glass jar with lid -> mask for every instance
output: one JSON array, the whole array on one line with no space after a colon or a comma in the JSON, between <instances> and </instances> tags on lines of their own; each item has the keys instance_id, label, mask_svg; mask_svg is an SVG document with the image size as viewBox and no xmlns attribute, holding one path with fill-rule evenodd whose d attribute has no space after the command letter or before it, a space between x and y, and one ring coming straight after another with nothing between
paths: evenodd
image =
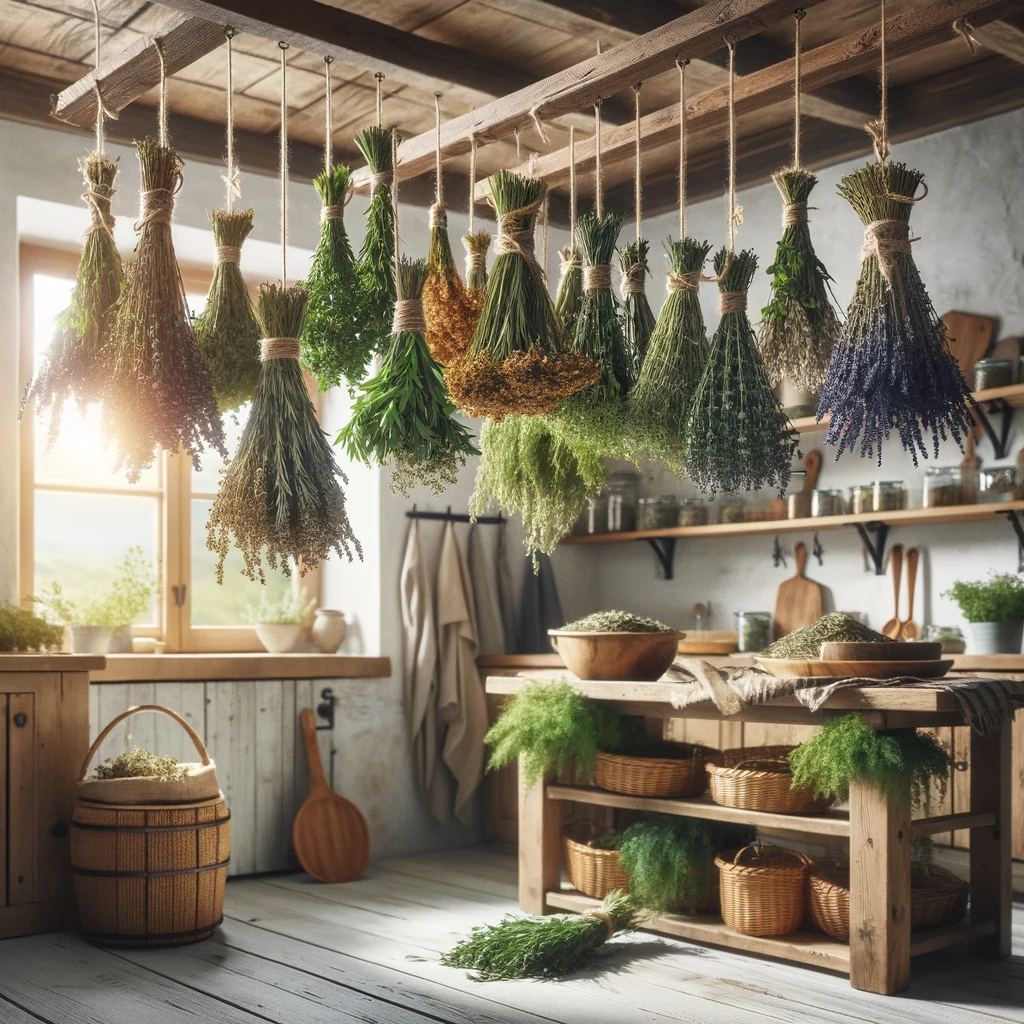
<instances>
[{"instance_id":1,"label":"glass jar with lid","mask_svg":"<svg viewBox=\"0 0 1024 1024\"><path fill-rule=\"evenodd\" d=\"M663 496L641 498L638 503L637 526L638 530L656 530L673 528L678 524L679 510L679 502L675 495L661 495Z\"/></svg>"},{"instance_id":2,"label":"glass jar with lid","mask_svg":"<svg viewBox=\"0 0 1024 1024\"><path fill-rule=\"evenodd\" d=\"M772 616L770 612L749 611L736 612L739 650L743 653L757 653L768 647L771 642L771 634Z\"/></svg>"},{"instance_id":3,"label":"glass jar with lid","mask_svg":"<svg viewBox=\"0 0 1024 1024\"><path fill-rule=\"evenodd\" d=\"M961 629L956 626L944 626L932 624L926 626L922 637L923 641L940 642L942 646L941 650L942 654L963 654L966 649L965 637Z\"/></svg>"},{"instance_id":4,"label":"glass jar with lid","mask_svg":"<svg viewBox=\"0 0 1024 1024\"><path fill-rule=\"evenodd\" d=\"M612 473L603 492L607 498L607 526L608 532L632 531L636 529L639 482L639 474L633 471L625 470Z\"/></svg>"},{"instance_id":5,"label":"glass jar with lid","mask_svg":"<svg viewBox=\"0 0 1024 1024\"><path fill-rule=\"evenodd\" d=\"M982 502L996 502L1013 500L1017 484L1016 468L1012 466L997 466L980 471L980 486L979 497Z\"/></svg>"},{"instance_id":6,"label":"glass jar with lid","mask_svg":"<svg viewBox=\"0 0 1024 1024\"><path fill-rule=\"evenodd\" d=\"M719 510L718 519L719 523L740 523L744 521L745 515L746 499L739 495L723 495L719 502Z\"/></svg>"},{"instance_id":7,"label":"glass jar with lid","mask_svg":"<svg viewBox=\"0 0 1024 1024\"><path fill-rule=\"evenodd\" d=\"M607 532L608 527L607 502L607 496L603 494L587 501L581 513L573 530L573 536L596 534Z\"/></svg>"},{"instance_id":8,"label":"glass jar with lid","mask_svg":"<svg viewBox=\"0 0 1024 1024\"><path fill-rule=\"evenodd\" d=\"M872 511L881 512L898 510L907 508L907 488L904 481L875 481L873 485L873 492Z\"/></svg>"},{"instance_id":9,"label":"glass jar with lid","mask_svg":"<svg viewBox=\"0 0 1024 1024\"><path fill-rule=\"evenodd\" d=\"M922 505L926 508L933 508L959 505L963 503L963 496L962 473L960 467L932 467L925 470L923 496Z\"/></svg>"},{"instance_id":10,"label":"glass jar with lid","mask_svg":"<svg viewBox=\"0 0 1024 1024\"><path fill-rule=\"evenodd\" d=\"M844 495L842 490L834 489L814 489L811 495L811 517L818 517L832 516L843 514L845 510Z\"/></svg>"},{"instance_id":11,"label":"glass jar with lid","mask_svg":"<svg viewBox=\"0 0 1024 1024\"><path fill-rule=\"evenodd\" d=\"M975 380L974 390L980 391L1009 386L1014 383L1014 364L1010 359L986 358L977 361L974 366Z\"/></svg>"},{"instance_id":12,"label":"glass jar with lid","mask_svg":"<svg viewBox=\"0 0 1024 1024\"><path fill-rule=\"evenodd\" d=\"M702 499L698 497L683 498L680 503L677 522L679 526L701 526L708 524L708 511Z\"/></svg>"},{"instance_id":13,"label":"glass jar with lid","mask_svg":"<svg viewBox=\"0 0 1024 1024\"><path fill-rule=\"evenodd\" d=\"M857 514L870 512L874 511L873 500L874 485L854 485L849 488L849 500L848 507L850 512Z\"/></svg>"}]
</instances>

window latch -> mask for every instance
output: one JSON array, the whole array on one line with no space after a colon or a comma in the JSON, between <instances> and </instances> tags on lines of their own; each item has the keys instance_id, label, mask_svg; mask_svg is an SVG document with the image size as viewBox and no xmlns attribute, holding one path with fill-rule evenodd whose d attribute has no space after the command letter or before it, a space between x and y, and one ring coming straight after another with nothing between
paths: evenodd
<instances>
[{"instance_id":1,"label":"window latch","mask_svg":"<svg viewBox=\"0 0 1024 1024\"><path fill-rule=\"evenodd\" d=\"M172 585L171 589L174 605L175 607L180 608L184 607L186 598L187 588L186 584Z\"/></svg>"}]
</instances>

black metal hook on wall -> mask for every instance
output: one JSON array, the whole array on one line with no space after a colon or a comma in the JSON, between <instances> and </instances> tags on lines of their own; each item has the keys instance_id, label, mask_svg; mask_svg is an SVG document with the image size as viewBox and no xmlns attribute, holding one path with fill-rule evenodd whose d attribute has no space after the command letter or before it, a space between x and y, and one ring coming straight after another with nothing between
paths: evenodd
<instances>
[{"instance_id":1,"label":"black metal hook on wall","mask_svg":"<svg viewBox=\"0 0 1024 1024\"><path fill-rule=\"evenodd\" d=\"M774 567L787 566L785 554L780 542L779 536L775 535L774 544L772 554L772 558Z\"/></svg>"},{"instance_id":2,"label":"black metal hook on wall","mask_svg":"<svg viewBox=\"0 0 1024 1024\"><path fill-rule=\"evenodd\" d=\"M823 559L824 549L820 541L818 533L815 532L812 549L812 554L817 560L819 566L823 566Z\"/></svg>"}]
</instances>

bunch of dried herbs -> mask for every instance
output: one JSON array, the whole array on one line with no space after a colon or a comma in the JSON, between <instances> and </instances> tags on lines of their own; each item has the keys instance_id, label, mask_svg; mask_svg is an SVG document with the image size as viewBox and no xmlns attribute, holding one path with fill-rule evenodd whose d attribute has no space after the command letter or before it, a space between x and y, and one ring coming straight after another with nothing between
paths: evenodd
<instances>
[{"instance_id":1,"label":"bunch of dried herbs","mask_svg":"<svg viewBox=\"0 0 1024 1024\"><path fill-rule=\"evenodd\" d=\"M646 295L646 279L650 272L648 259L649 243L645 238L624 245L619 251L622 280L621 289L623 297L625 335L627 347L633 353L638 369L647 351L656 320Z\"/></svg>"},{"instance_id":2,"label":"bunch of dried herbs","mask_svg":"<svg viewBox=\"0 0 1024 1024\"><path fill-rule=\"evenodd\" d=\"M106 759L95 767L93 778L107 780L112 779L151 778L160 781L185 781L190 776L190 769L185 765L181 765L175 757L167 755L156 755L143 748L136 746L115 757Z\"/></svg>"},{"instance_id":3,"label":"bunch of dried herbs","mask_svg":"<svg viewBox=\"0 0 1024 1024\"><path fill-rule=\"evenodd\" d=\"M764 657L800 660L816 660L820 658L822 642L895 642L889 637L875 631L866 625L843 613L833 612L823 616L810 626L797 629L771 644L763 652Z\"/></svg>"},{"instance_id":4,"label":"bunch of dried herbs","mask_svg":"<svg viewBox=\"0 0 1024 1024\"><path fill-rule=\"evenodd\" d=\"M579 632L617 632L640 633L675 632L674 628L659 621L619 610L607 610L590 614L561 627L561 630Z\"/></svg>"},{"instance_id":5,"label":"bunch of dried herbs","mask_svg":"<svg viewBox=\"0 0 1024 1024\"><path fill-rule=\"evenodd\" d=\"M771 388L746 311L747 294L758 260L750 249L735 254L723 247L715 256L714 264L721 294L721 320L713 338L702 377L693 394L686 429L686 470L699 488L713 496L718 491L756 490L769 485L783 493L790 479L792 458L799 441Z\"/></svg>"},{"instance_id":6,"label":"bunch of dried herbs","mask_svg":"<svg viewBox=\"0 0 1024 1024\"><path fill-rule=\"evenodd\" d=\"M449 238L446 209L441 203L434 203L430 213L430 238L427 262L428 274L422 290L422 298L427 322L426 343L433 358L442 365L448 365L465 355L483 305L485 292L481 290L470 291L463 282L457 269Z\"/></svg>"},{"instance_id":7,"label":"bunch of dried herbs","mask_svg":"<svg viewBox=\"0 0 1024 1024\"><path fill-rule=\"evenodd\" d=\"M561 250L560 278L555 301L555 310L565 327L567 334L571 338L583 297L583 277L582 262L574 248L567 246Z\"/></svg>"},{"instance_id":8,"label":"bunch of dried herbs","mask_svg":"<svg viewBox=\"0 0 1024 1024\"><path fill-rule=\"evenodd\" d=\"M463 237L463 241L466 251L466 288L473 295L478 296L479 308L477 312L477 320L483 305L483 301L487 288L487 256L492 238L490 232L472 232Z\"/></svg>"}]
</instances>

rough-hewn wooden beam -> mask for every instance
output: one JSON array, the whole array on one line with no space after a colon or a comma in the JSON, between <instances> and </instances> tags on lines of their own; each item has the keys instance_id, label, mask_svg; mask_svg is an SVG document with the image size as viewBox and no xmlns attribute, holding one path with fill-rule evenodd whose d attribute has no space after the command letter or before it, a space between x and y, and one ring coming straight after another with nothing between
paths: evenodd
<instances>
[{"instance_id":1,"label":"rough-hewn wooden beam","mask_svg":"<svg viewBox=\"0 0 1024 1024\"><path fill-rule=\"evenodd\" d=\"M1024 30L1007 21L999 20L986 25L975 27L973 34L983 46L1018 63L1024 64Z\"/></svg>"},{"instance_id":2,"label":"rough-hewn wooden beam","mask_svg":"<svg viewBox=\"0 0 1024 1024\"><path fill-rule=\"evenodd\" d=\"M1020 0L939 0L888 20L886 28L887 51L891 59L950 39L952 21L969 15L977 25L984 25L1020 8ZM808 90L867 71L878 63L880 29L876 25L804 53L802 61L802 80ZM793 60L789 59L736 81L736 113L743 114L786 99L792 92ZM728 108L728 87L722 87L701 93L687 104L687 124L696 132L726 123ZM651 113L641 120L641 137L650 147L670 143L678 137L679 122L677 105ZM567 149L537 158L532 172L554 186L566 183L570 172ZM636 135L633 123L612 130L603 137L602 153L610 162L627 156L634 151ZM586 139L575 147L578 164L594 159L594 140ZM476 197L481 200L489 195L489 182L483 181L477 184Z\"/></svg>"}]
</instances>

